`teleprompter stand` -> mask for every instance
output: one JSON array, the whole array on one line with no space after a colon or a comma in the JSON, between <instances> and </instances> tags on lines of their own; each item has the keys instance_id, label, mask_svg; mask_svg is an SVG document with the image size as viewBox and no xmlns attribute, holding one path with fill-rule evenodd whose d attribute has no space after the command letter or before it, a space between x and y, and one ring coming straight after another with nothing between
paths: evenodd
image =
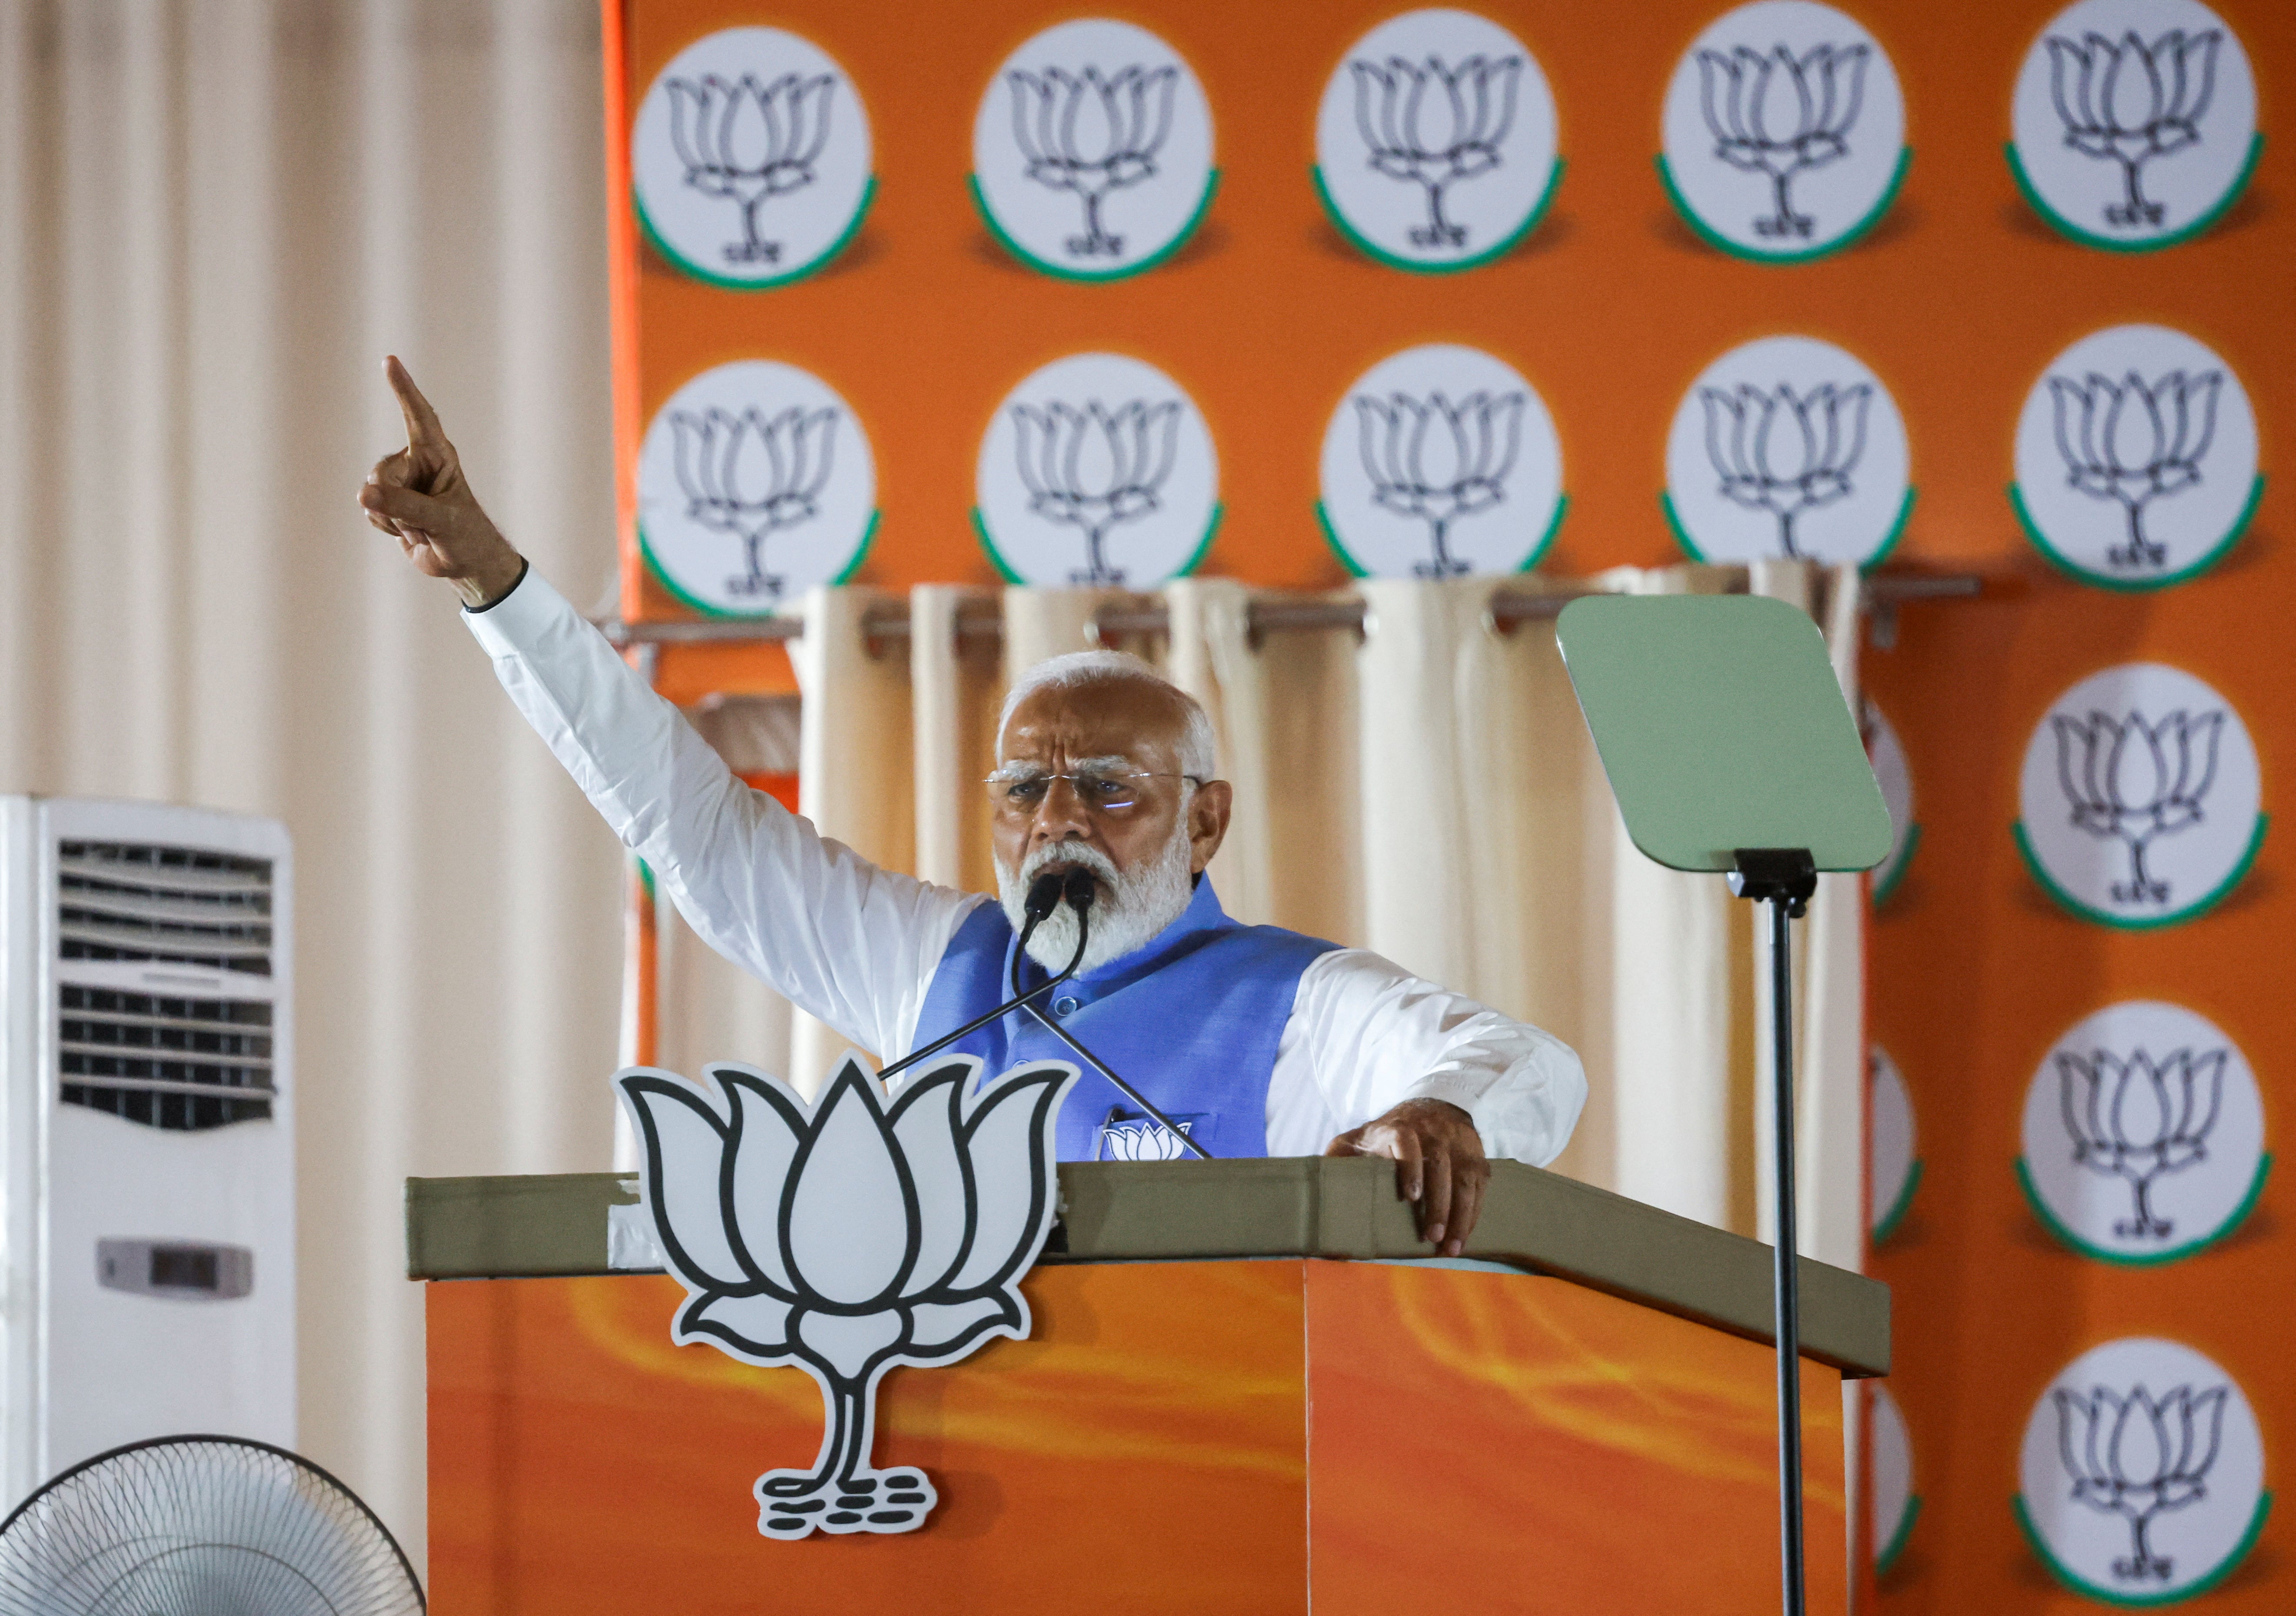
<instances>
[{"instance_id":1,"label":"teleprompter stand","mask_svg":"<svg viewBox=\"0 0 2296 1616\"><path fill-rule=\"evenodd\" d=\"M1790 920L1803 916L1816 886L1816 870L1810 853L1806 849L1735 849L1728 882L1733 895L1770 906L1775 1180L1776 1186L1773 1289L1777 1377L1783 1571L1787 1616L1802 1616L1806 1584L1803 1538L1801 1426L1798 1364L1800 1336L1796 1188Z\"/></svg>"},{"instance_id":2,"label":"teleprompter stand","mask_svg":"<svg viewBox=\"0 0 2296 1616\"><path fill-rule=\"evenodd\" d=\"M1571 603L1558 620L1558 643L1630 836L1640 851L1671 869L1726 874L1733 895L1769 905L1776 1205L1773 1283L1776 1352L1783 1608L1788 1616L1804 1616L1805 1604L1790 921L1805 914L1820 871L1868 870L1885 857L1891 839L1888 813L1815 623L1788 603L1759 596L1594 597Z\"/></svg>"}]
</instances>

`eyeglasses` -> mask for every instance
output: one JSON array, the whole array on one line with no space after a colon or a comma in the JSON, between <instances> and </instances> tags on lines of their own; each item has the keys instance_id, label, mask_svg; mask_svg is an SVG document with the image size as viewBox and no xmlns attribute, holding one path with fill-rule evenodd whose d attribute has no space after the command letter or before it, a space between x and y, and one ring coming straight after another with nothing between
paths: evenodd
<instances>
[{"instance_id":1,"label":"eyeglasses","mask_svg":"<svg viewBox=\"0 0 2296 1616\"><path fill-rule=\"evenodd\" d=\"M1191 775L1152 772L1128 772L1085 769L1064 773L1032 772L1010 774L1001 771L985 780L992 803L1001 811L1030 815L1045 801L1054 780L1068 780L1089 812L1121 815L1139 806L1148 780L1178 778L1200 787L1206 782Z\"/></svg>"}]
</instances>

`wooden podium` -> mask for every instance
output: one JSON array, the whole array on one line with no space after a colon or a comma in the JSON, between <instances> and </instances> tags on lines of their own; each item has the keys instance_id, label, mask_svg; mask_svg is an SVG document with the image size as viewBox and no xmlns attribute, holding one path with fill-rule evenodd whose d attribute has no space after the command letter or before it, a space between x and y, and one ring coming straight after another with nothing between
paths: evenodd
<instances>
[{"instance_id":1,"label":"wooden podium","mask_svg":"<svg viewBox=\"0 0 2296 1616\"><path fill-rule=\"evenodd\" d=\"M1426 1260L1388 1164L1359 1159L1063 1165L1064 1220L1026 1285L1036 1328L947 1368L893 1370L880 1391L876 1462L922 1466L941 1501L913 1535L767 1541L750 1486L769 1467L809 1464L822 1438L820 1395L797 1368L759 1369L668 1337L681 1288L663 1274L609 1270L609 1206L635 1202L634 1179L610 1175L408 1181L409 1274L428 1285L430 1609L439 1616L528 1612L741 1616L786 1612L1392 1616L1405 1611L1769 1613L1779 1603L1768 1248L1531 1168L1498 1164L1468 1265ZM1879 1283L1805 1259L1801 1266L1810 1610L1840 1613L1847 1603L1840 1381L1888 1372L1889 1293Z\"/></svg>"}]
</instances>

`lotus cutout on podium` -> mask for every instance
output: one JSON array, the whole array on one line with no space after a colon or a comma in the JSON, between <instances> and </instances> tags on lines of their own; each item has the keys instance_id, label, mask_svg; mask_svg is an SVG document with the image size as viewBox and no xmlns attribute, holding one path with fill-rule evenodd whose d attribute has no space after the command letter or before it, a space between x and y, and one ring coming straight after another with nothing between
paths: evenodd
<instances>
[{"instance_id":1,"label":"lotus cutout on podium","mask_svg":"<svg viewBox=\"0 0 2296 1616\"><path fill-rule=\"evenodd\" d=\"M707 1344L748 1364L798 1366L820 1384L827 1419L822 1448L812 1468L768 1470L755 1484L764 1536L914 1531L937 1504L937 1492L920 1469L871 1465L877 1386L891 1366L952 1364L996 1337L1026 1338L1031 1318L1018 1285L1045 1243L1054 1215L1054 1120L1076 1071L1057 1062L1022 1067L973 1089L978 1061L951 1058L884 1103L873 1075L849 1055L811 1107L783 1081L743 1066L709 1068L718 1094L669 1072L634 1068L614 1079L644 1145L643 1193L667 1267L689 1292L672 1325L673 1342Z\"/></svg>"}]
</instances>

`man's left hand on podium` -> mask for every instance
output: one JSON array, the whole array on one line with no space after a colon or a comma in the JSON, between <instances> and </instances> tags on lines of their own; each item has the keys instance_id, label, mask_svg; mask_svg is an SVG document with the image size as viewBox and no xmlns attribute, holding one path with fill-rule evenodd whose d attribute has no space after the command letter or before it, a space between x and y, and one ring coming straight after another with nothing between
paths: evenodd
<instances>
[{"instance_id":1,"label":"man's left hand on podium","mask_svg":"<svg viewBox=\"0 0 2296 1616\"><path fill-rule=\"evenodd\" d=\"M1326 1148L1326 1156L1370 1155L1395 1160L1399 1197L1416 1203L1421 1235L1445 1255L1460 1256L1477 1220L1489 1177L1489 1166L1472 1120L1465 1110L1444 1101L1423 1098L1405 1101L1382 1116L1334 1138Z\"/></svg>"}]
</instances>

